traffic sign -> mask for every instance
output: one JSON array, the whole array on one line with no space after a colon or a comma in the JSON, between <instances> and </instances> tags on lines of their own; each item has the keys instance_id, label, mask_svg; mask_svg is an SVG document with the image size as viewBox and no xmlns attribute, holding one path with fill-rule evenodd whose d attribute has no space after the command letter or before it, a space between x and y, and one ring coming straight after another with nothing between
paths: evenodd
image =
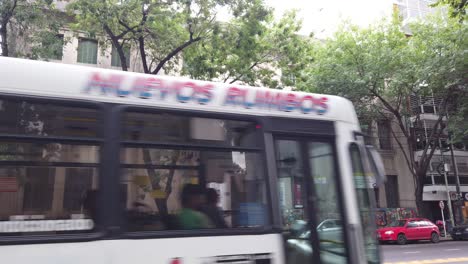
<instances>
[{"instance_id":1,"label":"traffic sign","mask_svg":"<svg viewBox=\"0 0 468 264\"><path fill-rule=\"evenodd\" d=\"M444 209L444 205L445 206L443 201L440 201L439 203L439 207L442 209Z\"/></svg>"}]
</instances>

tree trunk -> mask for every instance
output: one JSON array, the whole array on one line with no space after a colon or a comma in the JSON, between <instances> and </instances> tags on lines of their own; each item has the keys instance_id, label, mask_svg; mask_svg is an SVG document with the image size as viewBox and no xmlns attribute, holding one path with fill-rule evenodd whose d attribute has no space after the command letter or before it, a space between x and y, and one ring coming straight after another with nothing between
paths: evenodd
<instances>
[{"instance_id":1,"label":"tree trunk","mask_svg":"<svg viewBox=\"0 0 468 264\"><path fill-rule=\"evenodd\" d=\"M8 33L7 29L7 25L6 23L2 23L0 30L1 44L1 55L4 56L8 56L9 52L8 47L8 39L7 37Z\"/></svg>"},{"instance_id":2,"label":"tree trunk","mask_svg":"<svg viewBox=\"0 0 468 264\"><path fill-rule=\"evenodd\" d=\"M125 53L123 49L123 44L119 42L119 38L115 36L115 35L107 24L103 24L104 30L105 30L111 39L112 44L117 50L119 57L121 65L122 70L124 71L128 71L128 65L127 65Z\"/></svg>"},{"instance_id":3,"label":"tree trunk","mask_svg":"<svg viewBox=\"0 0 468 264\"><path fill-rule=\"evenodd\" d=\"M168 211L167 202L168 198L172 191L172 183L175 172L175 169L170 169L167 181L166 188L163 190L165 194L165 198L156 198L154 199L159 211L160 215L164 217L168 215ZM143 151L143 155L144 163L148 165L149 165L153 164L149 149L145 148L141 151ZM150 178L155 179L157 176L153 168L147 168L147 171ZM173 164L175 164L178 158L178 154L173 157ZM158 184L159 185L162 179L158 179L157 185ZM161 188L161 186L157 187Z\"/></svg>"},{"instance_id":4,"label":"tree trunk","mask_svg":"<svg viewBox=\"0 0 468 264\"><path fill-rule=\"evenodd\" d=\"M418 212L419 217L431 218L432 214L430 209L427 204L423 201L423 196L424 180L426 176L426 172L420 172L418 171L416 175L417 179L415 189L415 197L416 205Z\"/></svg>"},{"instance_id":5,"label":"tree trunk","mask_svg":"<svg viewBox=\"0 0 468 264\"><path fill-rule=\"evenodd\" d=\"M128 67L126 59L126 57L125 53L123 49L123 45L119 44L117 40L115 41L113 40L114 45L117 50L119 57L121 65L122 70L124 71L128 71ZM129 55L130 57L130 54Z\"/></svg>"}]
</instances>

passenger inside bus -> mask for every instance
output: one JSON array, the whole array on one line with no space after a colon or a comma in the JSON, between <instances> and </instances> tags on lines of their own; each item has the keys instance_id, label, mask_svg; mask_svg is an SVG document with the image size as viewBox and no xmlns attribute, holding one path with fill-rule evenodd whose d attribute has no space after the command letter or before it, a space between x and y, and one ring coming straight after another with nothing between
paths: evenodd
<instances>
[{"instance_id":1,"label":"passenger inside bus","mask_svg":"<svg viewBox=\"0 0 468 264\"><path fill-rule=\"evenodd\" d=\"M208 188L206 191L206 203L204 207L203 205L202 212L207 215L212 222L216 228L226 228L228 227L222 215L222 209L217 206L219 202L219 195L215 188Z\"/></svg>"},{"instance_id":2,"label":"passenger inside bus","mask_svg":"<svg viewBox=\"0 0 468 264\"><path fill-rule=\"evenodd\" d=\"M260 141L256 140L259 132L254 122L194 117L165 113L153 113L127 112L124 116L123 138L127 140L121 152L122 171L121 182L126 199L124 206L128 212L127 220L129 232L191 229L206 228L206 224L196 228L184 222L186 216L192 217L202 212L211 223L211 228L248 228L264 226L267 221L267 193ZM204 198L189 191L192 184L202 188L194 192L203 191ZM134 202L146 205L134 210ZM186 195L196 198L186 202ZM205 205L201 200L207 200Z\"/></svg>"},{"instance_id":3,"label":"passenger inside bus","mask_svg":"<svg viewBox=\"0 0 468 264\"><path fill-rule=\"evenodd\" d=\"M200 211L204 205L206 199L202 187L198 185L190 184L186 184L182 190L181 199L182 208L178 215L178 219L182 229L201 229L210 228L214 227L212 221L205 214Z\"/></svg>"}]
</instances>

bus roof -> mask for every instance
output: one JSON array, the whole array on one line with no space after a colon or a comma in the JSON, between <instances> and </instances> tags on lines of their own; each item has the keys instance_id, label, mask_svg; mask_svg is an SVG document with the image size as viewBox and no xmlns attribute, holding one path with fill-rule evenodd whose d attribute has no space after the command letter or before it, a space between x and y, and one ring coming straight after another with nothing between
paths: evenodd
<instances>
[{"instance_id":1,"label":"bus roof","mask_svg":"<svg viewBox=\"0 0 468 264\"><path fill-rule=\"evenodd\" d=\"M357 118L352 103L346 99L336 96L296 92L232 84L198 81L182 77L174 77L137 73L83 66L0 57L0 94L14 94L18 95L114 103L175 109L195 110L264 116L274 116L290 118L318 119L334 121L341 121L357 124Z\"/></svg>"}]
</instances>

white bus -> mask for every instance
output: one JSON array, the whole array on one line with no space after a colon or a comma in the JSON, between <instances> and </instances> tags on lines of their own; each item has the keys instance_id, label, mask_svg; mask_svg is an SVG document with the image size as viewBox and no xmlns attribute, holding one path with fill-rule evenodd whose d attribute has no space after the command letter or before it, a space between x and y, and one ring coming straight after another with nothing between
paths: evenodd
<instances>
[{"instance_id":1,"label":"white bus","mask_svg":"<svg viewBox=\"0 0 468 264\"><path fill-rule=\"evenodd\" d=\"M287 263L380 263L372 211L375 179L381 179L381 164L374 152L365 147L354 108L350 102L340 97L216 83L18 59L0 58L0 258L2 263L86 263L113 264L146 263L171 264L236 263L276 264Z\"/></svg>"}]
</instances>

